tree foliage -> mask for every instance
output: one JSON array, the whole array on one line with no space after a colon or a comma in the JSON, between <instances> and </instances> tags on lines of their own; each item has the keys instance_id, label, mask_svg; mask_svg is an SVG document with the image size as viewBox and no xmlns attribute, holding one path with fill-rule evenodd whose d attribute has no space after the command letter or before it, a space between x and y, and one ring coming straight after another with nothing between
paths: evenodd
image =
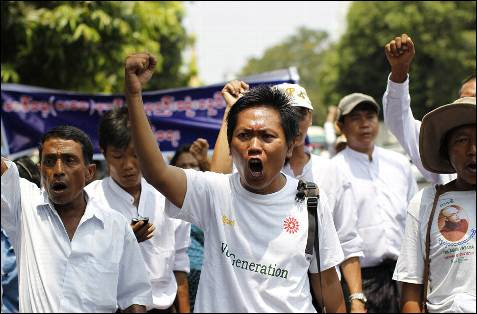
<instances>
[{"instance_id":1,"label":"tree foliage","mask_svg":"<svg viewBox=\"0 0 477 314\"><path fill-rule=\"evenodd\" d=\"M322 122L326 112L326 108L318 105L321 101L320 100L321 89L318 83L318 74L322 67L322 54L329 40L327 32L314 30L304 27L300 27L295 33L284 40L283 42L269 48L265 51L262 57L249 59L247 63L241 71L241 75L249 75L293 66L297 67L300 77L300 84L306 89L311 101L314 105L314 122Z\"/></svg>"},{"instance_id":2,"label":"tree foliage","mask_svg":"<svg viewBox=\"0 0 477 314\"><path fill-rule=\"evenodd\" d=\"M178 2L156 1L152 2L104 1L6 1L1 3L2 46L1 51L1 74L2 82L12 82L52 88L89 92L123 92L123 66L125 57L132 52L149 51L158 58L157 73L148 85L151 89L157 89L186 86L197 69L184 63L182 51L193 42L193 38L187 35L182 22L184 15L183 3Z\"/></svg>"},{"instance_id":3,"label":"tree foliage","mask_svg":"<svg viewBox=\"0 0 477 314\"><path fill-rule=\"evenodd\" d=\"M336 104L342 96L354 92L362 92L373 96L377 101L381 102L390 68L384 53L384 45L395 37L405 33L411 36L416 48L416 55L411 67L410 80L410 88L413 112L419 120L425 113L438 106L449 103L456 99L463 79L475 73L476 65L476 2L452 1L444 2L409 1L378 2L355 2L350 6L347 18L347 30L336 45L328 51L325 57L323 70L320 74L320 83L323 93L323 100L328 104Z\"/></svg>"}]
</instances>

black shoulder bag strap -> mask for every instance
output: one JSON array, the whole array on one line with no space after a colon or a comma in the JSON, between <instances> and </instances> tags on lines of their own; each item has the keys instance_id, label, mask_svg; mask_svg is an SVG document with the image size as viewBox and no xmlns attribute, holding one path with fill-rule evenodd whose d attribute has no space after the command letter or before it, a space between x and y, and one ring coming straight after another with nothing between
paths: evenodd
<instances>
[{"instance_id":1,"label":"black shoulder bag strap","mask_svg":"<svg viewBox=\"0 0 477 314\"><path fill-rule=\"evenodd\" d=\"M323 287L321 275L319 239L319 225L318 220L317 214L319 195L319 190L316 184L312 182L305 182L300 179L298 187L297 199L303 200L305 197L307 202L308 222L308 233L306 245L305 249L305 253L312 256L313 254L313 248L315 249L315 253L317 261L318 273L320 280L321 299L322 313L326 313L326 309L324 304L323 291ZM316 242L315 239L318 239Z\"/></svg>"}]
</instances>

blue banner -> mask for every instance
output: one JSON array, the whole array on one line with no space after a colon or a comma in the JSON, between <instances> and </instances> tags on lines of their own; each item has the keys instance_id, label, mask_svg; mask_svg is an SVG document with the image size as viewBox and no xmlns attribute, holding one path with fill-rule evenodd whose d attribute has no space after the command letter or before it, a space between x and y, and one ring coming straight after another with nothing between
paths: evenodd
<instances>
[{"instance_id":1,"label":"blue banner","mask_svg":"<svg viewBox=\"0 0 477 314\"><path fill-rule=\"evenodd\" d=\"M123 95L87 94L77 93L13 84L2 84L1 88L2 100L1 112L2 126L2 153L17 156L36 148L43 133L56 126L64 124L76 126L88 134L94 146L95 158L101 158L98 142L97 128L100 117L106 112L114 108L125 104L125 99ZM220 92L225 83L203 87L145 92L143 96L144 107L162 152L172 152L185 143L191 143L199 137L207 139L212 150L220 128L225 107L225 102ZM252 87L262 83L272 85L287 82L295 83L298 79L296 71L292 68L262 74L242 79Z\"/></svg>"}]
</instances>

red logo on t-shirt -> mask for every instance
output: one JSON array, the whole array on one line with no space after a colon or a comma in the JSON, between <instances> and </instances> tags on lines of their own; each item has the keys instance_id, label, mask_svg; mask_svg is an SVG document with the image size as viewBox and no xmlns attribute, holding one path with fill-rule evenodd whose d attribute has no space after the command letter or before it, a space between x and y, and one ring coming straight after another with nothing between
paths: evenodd
<instances>
[{"instance_id":1,"label":"red logo on t-shirt","mask_svg":"<svg viewBox=\"0 0 477 314\"><path fill-rule=\"evenodd\" d=\"M283 224L283 227L285 231L292 234L296 233L299 229L299 223L296 218L292 217L286 217Z\"/></svg>"}]
</instances>

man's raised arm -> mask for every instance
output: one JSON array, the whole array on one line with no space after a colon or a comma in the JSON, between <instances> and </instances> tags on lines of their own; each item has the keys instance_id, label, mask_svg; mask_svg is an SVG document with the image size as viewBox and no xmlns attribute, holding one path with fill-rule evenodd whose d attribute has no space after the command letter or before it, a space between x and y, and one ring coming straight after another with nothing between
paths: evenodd
<instances>
[{"instance_id":1,"label":"man's raised arm","mask_svg":"<svg viewBox=\"0 0 477 314\"><path fill-rule=\"evenodd\" d=\"M167 198L172 203L178 208L182 207L187 187L187 182L185 174L182 169L168 165L164 160L145 113L142 98L142 89L152 76L156 63L155 57L147 53L137 53L127 57L125 63L125 93L131 125L132 137L143 174L147 181L151 184Z\"/></svg>"}]
</instances>

